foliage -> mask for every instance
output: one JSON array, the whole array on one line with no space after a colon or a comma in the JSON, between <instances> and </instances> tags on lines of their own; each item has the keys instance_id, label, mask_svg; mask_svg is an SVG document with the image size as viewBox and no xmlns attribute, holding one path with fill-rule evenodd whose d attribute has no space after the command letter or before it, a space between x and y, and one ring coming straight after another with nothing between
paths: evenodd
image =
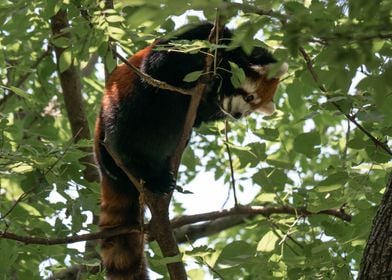
<instances>
[{"instance_id":1,"label":"foliage","mask_svg":"<svg viewBox=\"0 0 392 280\"><path fill-rule=\"evenodd\" d=\"M224 123L214 123L196 130L184 157L180 183L184 188L197 174L210 172L228 188L231 183L226 143L231 149L238 192L256 193L251 205L290 205L304 208L313 213L332 208L341 209L353 215L352 222L347 222L325 215L300 216L283 214L257 218L209 237L200 247L184 246L185 259L191 263L189 274L192 279L206 279L207 275L229 279L350 279L355 276L373 216L385 187L387 173L391 171L391 156L347 119L344 114L351 116L382 143L391 145L392 127L392 66L391 19L392 1L339 1L323 0L283 1L244 0L242 4L214 0L164 1L116 1L114 9L105 9L104 1L87 0L13 1L0 0L0 88L0 230L26 236L60 237L83 232L94 232L98 229L92 224L91 213L98 213L99 189L97 183L86 182L81 173L85 167L78 161L86 155L83 148L92 146L91 140L73 143L55 63L64 72L72 63L84 70L94 53L111 69L116 65L107 46L109 39L118 42L126 52L132 53L148 44L155 38L171 32L180 21L195 22L201 17L213 21L216 15L216 7L220 7L220 13L237 29L231 46L242 46L247 52L256 44L268 45L279 61L287 61L290 66L289 74L284 78L276 98L279 111L271 117L254 116L242 121L230 122L229 143L225 140ZM0 238L0 275L7 280L11 275L17 279L47 277L56 271L73 264L85 264L82 251L63 245L46 246L21 244L14 241ZM93 127L104 84L102 66L99 62L97 69L83 76L83 93L89 124ZM50 19L61 9L67 9L70 21L69 38L51 36ZM315 73L328 92L322 92L299 50L301 46L310 57ZM165 274L157 252L151 264L154 270ZM58 61L54 59L53 46L67 48ZM188 207L175 201L173 211L180 216ZM274 11L267 16L261 13L270 9ZM188 79L196 79L201 73L195 73ZM151 254L157 251L153 243Z\"/></svg>"}]
</instances>

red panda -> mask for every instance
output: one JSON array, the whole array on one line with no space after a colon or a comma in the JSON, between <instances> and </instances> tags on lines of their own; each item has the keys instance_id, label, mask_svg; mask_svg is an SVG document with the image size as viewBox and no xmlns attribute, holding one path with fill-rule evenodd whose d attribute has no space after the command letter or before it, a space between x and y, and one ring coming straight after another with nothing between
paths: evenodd
<instances>
[{"instance_id":1,"label":"red panda","mask_svg":"<svg viewBox=\"0 0 392 280\"><path fill-rule=\"evenodd\" d=\"M127 65L121 64L114 70L107 82L100 112L96 122L94 150L101 177L101 211L99 224L102 230L119 226L137 226L143 223L138 191L112 157L113 153L126 169L138 179L142 179L149 190L158 193L170 192L175 186L176 179L170 169L170 162L180 138L190 100L190 96L154 87L138 77ZM238 119L254 111L260 111L270 115L275 110L272 100L281 76L287 69L287 64L283 64L275 77L268 79L267 74L272 64L277 62L269 52L257 46L249 56L240 48L219 51L219 55L216 79L210 82L198 109L194 126L198 127L201 123L223 119L229 116ZM173 86L189 89L194 88L197 82L187 82L183 80L186 74L204 69L205 55L201 53L192 54L173 51L157 50L156 46L169 44L174 38L157 40L154 44L138 52L129 59L130 63L154 78L165 82ZM101 254L108 279L112 280L131 279L148 279L143 252L143 237L140 232L103 239ZM213 25L209 23L204 23L186 31L175 38L177 40L207 40ZM233 62L243 69L246 79L240 87L235 88L230 81L230 62ZM229 45L232 32L225 28L221 33L220 44ZM109 146L111 154L104 148Z\"/></svg>"}]
</instances>

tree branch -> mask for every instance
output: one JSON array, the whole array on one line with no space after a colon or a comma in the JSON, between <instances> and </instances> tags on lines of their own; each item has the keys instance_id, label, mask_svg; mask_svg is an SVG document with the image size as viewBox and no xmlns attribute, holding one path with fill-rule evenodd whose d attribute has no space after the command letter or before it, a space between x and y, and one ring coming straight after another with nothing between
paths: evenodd
<instances>
[{"instance_id":1,"label":"tree branch","mask_svg":"<svg viewBox=\"0 0 392 280\"><path fill-rule=\"evenodd\" d=\"M82 74L78 65L75 65L73 60L68 69L60 73L60 58L66 49L54 45L54 48L56 55L58 74L63 94L65 107L70 124L74 142L76 143L80 140L85 139L91 139L91 135L85 109L85 102L82 95L81 76ZM58 38L61 37L70 38L71 34L65 30L69 29L69 24L67 11L61 8L58 13L51 18L51 28L53 35ZM99 182L99 177L98 172L95 166L95 162L93 157L91 148L81 148L80 150L86 153L86 155L78 161L85 166L83 173L83 177L89 182ZM94 258L99 256L95 249L98 241L94 240L86 243L86 249L85 258ZM98 216L93 212L93 224L98 224Z\"/></svg>"},{"instance_id":2,"label":"tree branch","mask_svg":"<svg viewBox=\"0 0 392 280\"><path fill-rule=\"evenodd\" d=\"M53 169L67 153L69 149L72 145L73 141L70 141L66 147L65 147L63 152L49 168L42 174L40 176L38 179L38 183L37 184L21 194L16 200L9 210L0 217L0 220L5 221L5 218L15 209L17 205L25 199L35 190L39 187L44 180L45 178ZM75 137L77 136L79 132L78 132Z\"/></svg>"},{"instance_id":3,"label":"tree branch","mask_svg":"<svg viewBox=\"0 0 392 280\"><path fill-rule=\"evenodd\" d=\"M247 206L237 205L239 206L219 211L215 211L201 214L192 215L188 216L186 215L176 218L172 220L172 225L175 229L184 225L197 223L199 222L213 220L224 217L231 217L239 215L246 215L250 218L260 215L267 217L276 214L287 214L306 217L317 214L324 214L336 217L348 222L351 221L351 215L347 214L341 209L331 209L325 210L315 213L309 211L304 207L297 208L290 206Z\"/></svg>"},{"instance_id":4,"label":"tree branch","mask_svg":"<svg viewBox=\"0 0 392 280\"><path fill-rule=\"evenodd\" d=\"M151 225L154 229L154 235L162 251L163 256L167 257L179 255L178 244L173 232L169 219L169 210L168 210L171 198L171 192L170 195L158 197L156 196L147 196L146 202L148 205L152 213ZM198 82L192 92L191 100L188 109L185 119L183 130L172 158L170 159L171 169L176 178L181 160L181 158L191 134L200 100L206 89L207 85L199 78ZM172 280L178 279L180 280L187 279L187 276L183 262L176 262L167 264L168 271ZM218 15L215 24L211 31L208 40L213 43L217 35L219 37L219 26ZM213 62L213 56L206 55L205 59L204 74L209 75L211 66Z\"/></svg>"},{"instance_id":5,"label":"tree branch","mask_svg":"<svg viewBox=\"0 0 392 280\"><path fill-rule=\"evenodd\" d=\"M225 128L224 132L225 136L225 144L228 156L229 164L230 167L231 183L233 191L234 203L235 206L239 205L238 204L237 196L236 191L236 183L234 174L234 170L232 157L231 150L229 143L229 137L228 135L229 125L226 119L225 124ZM227 198L228 201L229 197L229 195Z\"/></svg>"},{"instance_id":6,"label":"tree branch","mask_svg":"<svg viewBox=\"0 0 392 280\"><path fill-rule=\"evenodd\" d=\"M0 231L0 238L13 240L21 242L25 244L50 245L71 244L76 242L94 240L127 234L136 232L140 232L140 227L119 227L117 228L113 228L109 230L105 230L95 233L76 235L60 238L33 237L29 236L21 236L10 232L4 231Z\"/></svg>"},{"instance_id":7,"label":"tree branch","mask_svg":"<svg viewBox=\"0 0 392 280\"><path fill-rule=\"evenodd\" d=\"M30 67L32 69L36 69L41 62L43 61L43 59L50 55L51 51L52 51L51 47L47 47L49 48L41 54L37 59ZM19 88L28 78L32 72L33 71L28 71L19 77L18 81L15 83L15 87ZM11 91L9 91L8 94L3 97L4 98L0 100L0 108L5 104L10 97L14 95L15 94Z\"/></svg>"},{"instance_id":8,"label":"tree branch","mask_svg":"<svg viewBox=\"0 0 392 280\"><path fill-rule=\"evenodd\" d=\"M331 103L335 106L340 113L341 113L360 130L374 143L376 147L380 147L387 153L392 156L392 152L387 143L384 143L379 140L368 131L360 124L358 122L354 116L346 113L342 110L339 104L333 101ZM311 59L303 47L300 47L299 50L305 61L307 66L307 68L316 84L323 93L328 94L328 91L324 84L322 84L313 66Z\"/></svg>"},{"instance_id":9,"label":"tree branch","mask_svg":"<svg viewBox=\"0 0 392 280\"><path fill-rule=\"evenodd\" d=\"M82 96L81 81L81 75L79 67L72 62L68 69L62 72L58 71L59 77L64 98L64 102L75 143L82 139L91 139L91 136L86 114L84 101ZM71 33L65 32L69 27L67 12L63 9L51 18L51 28L54 37L64 37L69 38ZM99 181L97 170L96 171L94 160L91 154L91 149L84 149L82 150L90 154L81 159L80 162L86 167L83 174L87 181L92 182ZM57 60L57 66L59 70L59 64L60 58L66 49L60 47L54 46Z\"/></svg>"},{"instance_id":10,"label":"tree branch","mask_svg":"<svg viewBox=\"0 0 392 280\"><path fill-rule=\"evenodd\" d=\"M362 258L358 275L358 280L375 279L391 279L392 273L392 234L391 236L392 222L392 174L389 174L389 177L385 192L379 207L373 221L373 223Z\"/></svg>"},{"instance_id":11,"label":"tree branch","mask_svg":"<svg viewBox=\"0 0 392 280\"><path fill-rule=\"evenodd\" d=\"M132 69L133 72L150 85L158 88L175 92L180 93L186 95L192 95L192 91L189 91L185 89L173 86L162 81L154 79L154 78L147 74L143 72L138 68L131 63L124 57L117 52L115 48L111 45L109 45L113 53L125 64Z\"/></svg>"},{"instance_id":12,"label":"tree branch","mask_svg":"<svg viewBox=\"0 0 392 280\"><path fill-rule=\"evenodd\" d=\"M296 208L291 206L239 206L220 211L216 211L193 215L187 215L175 218L169 222L171 228L176 229L176 236L181 243L186 241L185 234L192 237L199 236L202 232L204 237L221 230L243 223L247 220L260 216L269 217L278 214L285 214L305 217L323 214L335 217L347 222L351 221L352 216L344 212L344 209L331 209L325 210L315 213L307 211L305 207ZM96 233L76 235L60 238L54 238L27 236L22 236L6 231L0 231L0 238L8 239L18 241L27 244L52 245L63 244L68 244L83 241L93 240L111 237L136 232L140 232L140 226L136 227L119 227L110 229L106 229ZM150 240L155 240L154 223L143 227L149 230L145 231L148 234L152 234ZM209 222L199 225L192 225L201 222ZM209 227L209 231L205 230ZM190 238L193 240L198 238Z\"/></svg>"}]
</instances>

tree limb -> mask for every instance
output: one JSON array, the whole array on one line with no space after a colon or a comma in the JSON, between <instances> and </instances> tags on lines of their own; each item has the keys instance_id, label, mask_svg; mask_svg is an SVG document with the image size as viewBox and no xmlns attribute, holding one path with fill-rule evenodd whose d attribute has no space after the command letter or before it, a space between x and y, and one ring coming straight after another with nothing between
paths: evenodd
<instances>
[{"instance_id":1,"label":"tree limb","mask_svg":"<svg viewBox=\"0 0 392 280\"><path fill-rule=\"evenodd\" d=\"M91 136L86 114L84 101L82 96L81 81L81 75L79 67L73 63L72 63L69 68L62 72L58 71L59 77L64 98L64 102L75 143L82 139L91 139ZM57 37L64 37L69 38L70 34L64 31L69 27L68 18L66 10L62 9L51 18L51 27L53 35ZM99 179L95 166L94 160L91 154L91 149L82 149L91 155L86 156L80 160L82 164L86 166L86 168L83 173L88 182L98 181ZM66 49L60 47L54 46L55 54L56 52L57 62L59 62L61 56ZM59 63L57 63L57 67L59 67Z\"/></svg>"},{"instance_id":2,"label":"tree limb","mask_svg":"<svg viewBox=\"0 0 392 280\"><path fill-rule=\"evenodd\" d=\"M331 209L325 210L315 213L307 211L305 207L296 208L291 206L239 206L228 209L193 215L186 215L175 218L169 222L171 228L176 229L176 236L181 243L186 241L185 234L193 237L192 240L197 239L201 232L203 237L242 223L248 220L260 216L268 217L273 215L282 214L292 215L305 217L323 214L335 217L347 222L351 221L352 216L346 213L341 209ZM95 233L76 235L60 238L39 237L31 236L22 236L6 231L0 231L0 238L8 239L18 241L27 244L54 245L59 244L68 244L83 241L100 239L135 232L140 232L140 227L118 227L111 229L106 229ZM150 225L145 225L146 233L153 236L150 240L155 239L154 226L152 222ZM201 222L209 222L199 225L192 225Z\"/></svg>"},{"instance_id":3,"label":"tree limb","mask_svg":"<svg viewBox=\"0 0 392 280\"><path fill-rule=\"evenodd\" d=\"M76 143L80 140L85 139L91 139L91 135L85 109L85 102L82 95L81 76L82 74L78 65L75 65L73 60L69 68L62 72L60 72L59 62L61 56L66 49L54 45L57 60L58 74L64 99L65 108L67 113L70 124L74 142ZM62 9L51 18L51 28L53 35L58 38L61 37L70 38L71 34L66 31L69 27L68 15L66 10ZM99 182L99 177L98 172L95 166L95 162L93 157L91 148L81 148L81 150L87 154L79 160L81 164L85 166L83 173L83 177L89 182ZM97 242L95 239L86 243L86 258L94 258L99 256L95 249ZM93 213L93 224L98 224L98 216Z\"/></svg>"},{"instance_id":4,"label":"tree limb","mask_svg":"<svg viewBox=\"0 0 392 280\"><path fill-rule=\"evenodd\" d=\"M224 217L231 217L239 215L247 215L251 218L260 215L268 217L274 214L287 214L306 217L317 214L325 214L329 215L334 216L348 222L351 221L351 215L347 214L341 209L331 209L325 210L315 213L306 210L306 207L295 208L295 207L284 205L286 206L245 206L237 205L239 206L228 209L193 215L188 216L186 215L176 218L172 220L172 226L175 228L183 226L183 225L192 224L204 221L213 220Z\"/></svg>"},{"instance_id":5,"label":"tree limb","mask_svg":"<svg viewBox=\"0 0 392 280\"><path fill-rule=\"evenodd\" d=\"M146 202L152 212L151 226L155 229L154 235L165 257L174 256L179 254L178 244L174 235L169 219L169 206L171 197L171 193L169 196L163 196L159 197L153 196L147 197ZM202 96L208 86L199 79L197 85L192 91L191 99L185 119L183 130L173 156L170 161L172 171L176 178L181 160L182 155L189 140L196 117L197 110ZM167 265L170 276L172 280L179 279L187 279L187 276L183 262L174 262ZM216 36L219 36L219 30L218 16L215 23L211 31L208 40L214 43ZM203 72L208 75L210 69L213 62L213 57L209 55L206 55L205 60L205 64Z\"/></svg>"},{"instance_id":6,"label":"tree limb","mask_svg":"<svg viewBox=\"0 0 392 280\"><path fill-rule=\"evenodd\" d=\"M386 189L377 212L374 218L373 223L362 258L358 275L358 280L365 280L369 279L374 280L384 279L383 280L391 279L392 273L392 233L391 235L392 227L392 174L390 174Z\"/></svg>"},{"instance_id":7,"label":"tree limb","mask_svg":"<svg viewBox=\"0 0 392 280\"><path fill-rule=\"evenodd\" d=\"M147 83L152 86L156 87L160 89L168 90L174 92L180 93L186 95L192 95L192 91L170 85L165 82L158 80L155 79L149 75L143 72L138 68L131 63L129 61L116 51L115 47L111 45L109 45L111 49L115 56L116 56L125 64L132 69L132 71L136 74Z\"/></svg>"},{"instance_id":8,"label":"tree limb","mask_svg":"<svg viewBox=\"0 0 392 280\"><path fill-rule=\"evenodd\" d=\"M57 238L36 237L28 236L21 236L10 232L4 231L0 231L0 238L13 240L21 242L25 244L49 245L70 244L82 241L96 240L104 238L108 238L121 235L128 234L140 231L139 227L119 227L108 230L105 230L95 233L67 236L69 237Z\"/></svg>"}]
</instances>

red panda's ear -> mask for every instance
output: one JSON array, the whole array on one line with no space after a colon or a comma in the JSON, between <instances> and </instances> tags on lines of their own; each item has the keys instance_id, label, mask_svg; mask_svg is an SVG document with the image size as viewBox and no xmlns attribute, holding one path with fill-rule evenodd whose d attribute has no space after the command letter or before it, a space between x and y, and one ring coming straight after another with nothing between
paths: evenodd
<instances>
[{"instance_id":1,"label":"red panda's ear","mask_svg":"<svg viewBox=\"0 0 392 280\"><path fill-rule=\"evenodd\" d=\"M274 103L271 100L270 102L264 103L258 107L257 107L256 111L261 113L266 116L270 116L271 115L275 112L276 108Z\"/></svg>"},{"instance_id":2,"label":"red panda's ear","mask_svg":"<svg viewBox=\"0 0 392 280\"><path fill-rule=\"evenodd\" d=\"M288 65L286 62L282 63L278 69L274 69L276 64L277 63L273 63L265 65L254 65L250 67L257 72L259 74L263 76L266 75L268 76L269 72L274 70L277 72L273 73L273 76L268 78L273 79L280 79L288 70Z\"/></svg>"}]
</instances>

